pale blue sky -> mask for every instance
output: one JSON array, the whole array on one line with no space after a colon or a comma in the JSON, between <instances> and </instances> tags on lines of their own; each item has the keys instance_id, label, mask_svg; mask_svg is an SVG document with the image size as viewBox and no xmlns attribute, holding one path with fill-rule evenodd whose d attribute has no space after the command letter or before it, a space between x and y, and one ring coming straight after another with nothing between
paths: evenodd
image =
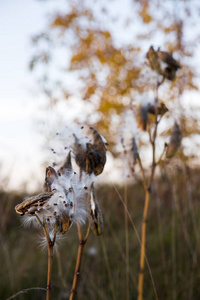
<instances>
[{"instance_id":1,"label":"pale blue sky","mask_svg":"<svg viewBox=\"0 0 200 300\"><path fill-rule=\"evenodd\" d=\"M53 126L57 123L56 115L66 110L63 104L58 105L56 113L49 111L43 112L40 108L45 100L35 92L35 81L34 74L29 71L29 64L31 57L32 50L31 37L40 32L45 28L50 16L49 12L52 14L64 6L66 6L66 0L61 0L57 1L53 0L44 1L34 0L8 0L0 2L0 106L0 188L20 190L24 183L27 183L26 189L33 191L37 188L41 188L43 184L45 166L41 164L46 160L51 164L51 160L46 157L47 153L44 152L43 136L38 133L38 128L35 128L35 119L42 117L44 119L46 127ZM76 113L82 114L83 105L76 106ZM73 116L73 111L74 101L71 104L70 116ZM4 184L5 178L8 179L8 184Z\"/></svg>"},{"instance_id":2,"label":"pale blue sky","mask_svg":"<svg viewBox=\"0 0 200 300\"><path fill-rule=\"evenodd\" d=\"M45 27L47 12L55 7L55 1L51 1L43 2L35 0L7 0L5 1L0 1L0 97L0 162L1 164L0 177L9 176L9 187L20 189L20 185L28 178L31 173L39 175L34 177L34 183L39 182L42 175L39 168L43 159L40 153L40 148L41 139L34 127L33 119L36 106L36 100L31 92L31 88L33 84L33 77L28 68L28 64L31 56L31 36L35 33L37 33Z\"/></svg>"},{"instance_id":3,"label":"pale blue sky","mask_svg":"<svg viewBox=\"0 0 200 300\"><path fill-rule=\"evenodd\" d=\"M44 167L42 163L46 157L42 149L42 137L35 127L34 118L39 115L39 108L42 100L42 95L38 96L34 91L35 83L34 75L29 70L28 65L31 58L32 49L31 40L31 36L40 32L45 28L48 22L49 12L53 13L57 10L66 5L67 0L50 0L46 1L32 0L0 0L0 179L0 188L5 182L1 180L7 176L9 177L8 187L14 189L20 189L23 182L28 181L28 189L34 190L36 186L41 187L44 176ZM101 21L103 27L106 22L106 26L112 31L115 41L124 43L131 41L136 29L140 31L142 27L138 19L134 19L131 26L128 31L122 17L122 12L130 18L132 18L131 1L127 1L128 5L122 7L122 0L115 1L116 6L112 6L112 0L108 4L108 9L110 6L111 15L120 21L109 27L105 15ZM141 45L144 49L144 53L148 49L150 41L156 47L158 42L162 45L164 40L160 39L148 41L146 45ZM174 10L174 1L168 1L168 8ZM76 107L76 112L81 114L82 106ZM189 38L191 35L191 25L186 32ZM62 113L65 109L62 103L58 108ZM103 6L103 2L107 3L106 0L96 2L99 6ZM186 98L194 100L198 98L191 96ZM44 117L48 120L48 112ZM194 62L199 64L199 59ZM199 26L197 23L196 29L197 31ZM45 126L49 126L48 121Z\"/></svg>"}]
</instances>

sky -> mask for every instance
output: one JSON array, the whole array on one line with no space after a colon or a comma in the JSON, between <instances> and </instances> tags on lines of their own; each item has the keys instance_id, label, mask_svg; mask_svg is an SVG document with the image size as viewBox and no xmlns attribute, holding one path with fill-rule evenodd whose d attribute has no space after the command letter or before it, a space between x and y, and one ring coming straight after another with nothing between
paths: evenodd
<instances>
[{"instance_id":1,"label":"sky","mask_svg":"<svg viewBox=\"0 0 200 300\"><path fill-rule=\"evenodd\" d=\"M1 187L19 190L24 186L24 182L27 182L27 178L31 175L33 180L28 181L27 189L35 189L41 180L41 176L45 176L41 172L41 164L44 158L41 152L41 146L42 140L34 125L34 114L38 109L36 96L32 93L33 77L29 70L28 66L31 55L31 36L45 27L47 19L47 12L55 7L55 1L51 1L43 2L35 0L8 0L4 1L0 1L0 35L1 39L0 54L0 169Z\"/></svg>"},{"instance_id":2,"label":"sky","mask_svg":"<svg viewBox=\"0 0 200 300\"><path fill-rule=\"evenodd\" d=\"M43 137L38 130L36 123L37 118L43 117L47 126L54 126L56 121L55 116L51 110L45 113L40 110L44 99L35 92L35 79L29 68L32 50L31 37L46 28L49 18L49 12L54 13L57 9L57 1L50 0L46 1L32 0L7 0L5 1L0 1L0 35L1 39L0 54L0 187L6 190L25 191L34 192L41 189L44 181L44 176L45 170L44 161L48 160L47 154L44 150L44 141ZM83 105L78 107L76 105L76 113L82 114ZM65 4L66 0L59 0L59 9ZM56 109L61 112L65 109L62 104ZM71 118L73 114L73 106L70 111ZM48 120L51 119L51 125ZM109 161L107 165L109 169Z\"/></svg>"},{"instance_id":3,"label":"sky","mask_svg":"<svg viewBox=\"0 0 200 300\"><path fill-rule=\"evenodd\" d=\"M7 0L5 1L0 1L0 35L1 39L0 54L0 180L0 188L15 190L19 191L23 189L31 192L41 188L44 178L44 172L45 168L44 163L48 158L44 149L44 141L43 137L40 133L36 124L36 119L41 116L46 121L46 126L50 125L49 119L55 123L54 116L52 111L46 112L45 116L41 109L41 105L44 101L43 96L35 92L35 79L29 68L30 59L33 52L32 48L31 37L46 28L49 18L49 12L55 12L59 2L59 9L66 4L66 0L61 0L57 1L51 0L46 1L36 0ZM123 26L123 18L117 18L119 29L113 31L115 40L119 42L125 43L131 39L133 28L128 31L120 30ZM108 4L114 17L122 15L122 11L131 18L132 16L132 11L129 6L122 7L122 1L116 0L117 4L114 8L111 0ZM76 113L81 114L83 106L76 107ZM65 107L62 104L56 108L61 112L64 111ZM112 163L111 157L108 158L107 171ZM138 20L134 20L133 27L137 23L140 29ZM103 1L97 3L103 6ZM71 116L73 109L70 109ZM172 3L169 1L171 9ZM111 32L113 27L110 27Z\"/></svg>"}]
</instances>

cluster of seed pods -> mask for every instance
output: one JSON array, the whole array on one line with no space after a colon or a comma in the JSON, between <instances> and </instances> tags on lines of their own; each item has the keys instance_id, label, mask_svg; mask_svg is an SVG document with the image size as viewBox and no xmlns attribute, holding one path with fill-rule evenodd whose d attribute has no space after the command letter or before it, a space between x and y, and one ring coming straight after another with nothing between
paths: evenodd
<instances>
[{"instance_id":1,"label":"cluster of seed pods","mask_svg":"<svg viewBox=\"0 0 200 300\"><path fill-rule=\"evenodd\" d=\"M106 162L106 143L102 136L94 128L90 127L92 131L92 141L88 142L83 145L74 133L74 141L62 166L57 171L52 167L50 166L46 168L45 176L44 191L37 195L26 199L15 207L16 212L31 222L37 221L38 218L48 226L50 232L56 225L61 234L65 234L75 220L82 224L88 216L91 227L96 235L100 235L103 230L103 219L99 204L96 198L94 186L94 178L103 172L104 166ZM79 173L75 172L72 165L72 157L79 169Z\"/></svg>"}]
</instances>

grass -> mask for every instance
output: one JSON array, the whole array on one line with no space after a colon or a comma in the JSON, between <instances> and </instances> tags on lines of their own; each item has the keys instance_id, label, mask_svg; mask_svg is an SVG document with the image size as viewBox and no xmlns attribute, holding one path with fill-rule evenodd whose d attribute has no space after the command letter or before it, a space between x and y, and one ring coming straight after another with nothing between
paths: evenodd
<instances>
[{"instance_id":1,"label":"grass","mask_svg":"<svg viewBox=\"0 0 200 300\"><path fill-rule=\"evenodd\" d=\"M200 189L199 185L200 177L200 171L187 169L183 166L174 170L173 174L162 173L155 181L152 192L151 203L148 214L147 239L147 256L156 288L159 300L184 299L191 300L200 299L200 288L199 284L200 276L199 266L200 244L199 236L200 222L200 212L199 201ZM126 241L124 229L124 208L119 196L124 197L123 187L117 187L118 194L114 186L102 186L97 194L102 210L104 218L104 232L102 237L97 237L91 232L84 250L80 279L76 299L126 299L127 292ZM21 290L35 287L46 288L47 252L41 249L38 242L38 235L42 232L33 228L24 228L14 210L14 206L22 200L23 195L16 195L12 193L5 193L1 191L0 196L0 255L1 259L0 278L0 299L4 300ZM129 299L137 299L137 285L140 251L140 245L133 227L133 222L140 237L144 195L142 183L139 181L133 185L127 187L127 205L132 221L128 220L129 256ZM72 284L78 246L78 237L75 225L66 235L54 257L52 281L52 299L69 299L70 291ZM145 268L144 287L144 299L148 300L155 299L155 295L150 274L147 267ZM31 290L19 295L14 299L45 299L45 290ZM87 224L82 230L86 232Z\"/></svg>"}]
</instances>

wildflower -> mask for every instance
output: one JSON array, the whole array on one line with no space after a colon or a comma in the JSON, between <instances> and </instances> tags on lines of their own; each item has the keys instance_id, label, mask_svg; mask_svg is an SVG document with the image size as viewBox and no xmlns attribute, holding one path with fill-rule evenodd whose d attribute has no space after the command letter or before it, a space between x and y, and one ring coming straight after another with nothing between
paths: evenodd
<instances>
[{"instance_id":1,"label":"wildflower","mask_svg":"<svg viewBox=\"0 0 200 300\"><path fill-rule=\"evenodd\" d=\"M166 78L171 81L175 79L176 75L176 71L181 68L181 67L177 60L175 60L172 56L172 54L164 51L161 51L160 48L156 51L154 50L153 46L151 46L148 51L146 56L150 64L151 68L157 72L158 74L163 76L163 78Z\"/></svg>"},{"instance_id":2,"label":"wildflower","mask_svg":"<svg viewBox=\"0 0 200 300\"><path fill-rule=\"evenodd\" d=\"M182 137L180 128L176 122L175 124L171 134L170 141L167 148L166 154L166 158L171 158L175 155L181 144L181 141Z\"/></svg>"}]
</instances>

